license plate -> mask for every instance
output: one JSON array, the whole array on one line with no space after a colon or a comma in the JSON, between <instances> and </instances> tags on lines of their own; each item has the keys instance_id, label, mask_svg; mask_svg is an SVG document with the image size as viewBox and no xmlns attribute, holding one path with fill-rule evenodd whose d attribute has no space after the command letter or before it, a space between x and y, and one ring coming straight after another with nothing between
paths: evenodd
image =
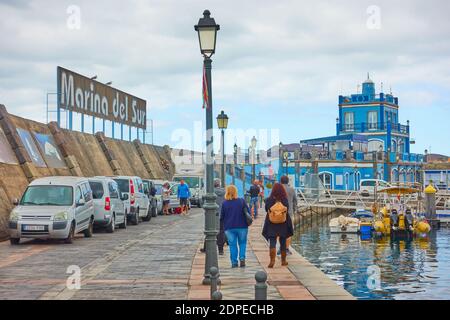
<instances>
[{"instance_id":1,"label":"license plate","mask_svg":"<svg viewBox=\"0 0 450 320\"><path fill-rule=\"evenodd\" d=\"M23 228L24 231L45 231L45 226L41 225L24 225Z\"/></svg>"}]
</instances>

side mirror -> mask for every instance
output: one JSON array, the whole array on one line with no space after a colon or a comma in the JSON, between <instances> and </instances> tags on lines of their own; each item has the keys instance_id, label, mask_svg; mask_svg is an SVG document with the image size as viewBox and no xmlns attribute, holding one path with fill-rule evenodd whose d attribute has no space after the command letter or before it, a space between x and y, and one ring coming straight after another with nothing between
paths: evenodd
<instances>
[{"instance_id":1,"label":"side mirror","mask_svg":"<svg viewBox=\"0 0 450 320\"><path fill-rule=\"evenodd\" d=\"M129 198L128 194L122 194L121 196L121 200L124 201L129 199Z\"/></svg>"},{"instance_id":2,"label":"side mirror","mask_svg":"<svg viewBox=\"0 0 450 320\"><path fill-rule=\"evenodd\" d=\"M14 198L12 204L13 202L14 207L15 206L19 205L19 200L16 198Z\"/></svg>"},{"instance_id":3,"label":"side mirror","mask_svg":"<svg viewBox=\"0 0 450 320\"><path fill-rule=\"evenodd\" d=\"M85 200L84 199L80 199L77 203L76 206L78 207L86 205L85 204Z\"/></svg>"}]
</instances>

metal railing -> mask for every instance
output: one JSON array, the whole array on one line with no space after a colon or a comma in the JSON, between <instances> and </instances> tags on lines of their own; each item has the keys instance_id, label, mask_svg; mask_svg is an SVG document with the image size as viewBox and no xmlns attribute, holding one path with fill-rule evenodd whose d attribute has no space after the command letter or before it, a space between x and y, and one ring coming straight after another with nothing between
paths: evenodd
<instances>
[{"instance_id":1,"label":"metal railing","mask_svg":"<svg viewBox=\"0 0 450 320\"><path fill-rule=\"evenodd\" d=\"M393 132L404 134L409 134L409 125L404 125L397 123L380 122L372 123L366 123L362 122L364 123L338 124L339 131L346 132L358 132L362 133L365 132L384 131L388 131L388 125L390 124L392 133Z\"/></svg>"}]
</instances>

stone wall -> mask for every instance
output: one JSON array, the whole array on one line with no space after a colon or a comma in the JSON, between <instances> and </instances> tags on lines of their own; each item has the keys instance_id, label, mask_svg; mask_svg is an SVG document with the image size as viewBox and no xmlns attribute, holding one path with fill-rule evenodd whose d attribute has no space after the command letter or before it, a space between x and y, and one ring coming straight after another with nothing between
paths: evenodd
<instances>
[{"instance_id":1,"label":"stone wall","mask_svg":"<svg viewBox=\"0 0 450 320\"><path fill-rule=\"evenodd\" d=\"M0 156L0 239L6 238L7 234L6 225L12 206L13 199L20 198L29 182L39 177L57 175L89 176L122 174L139 176L145 178L168 180L172 179L175 171L175 166L170 156L170 148L145 144L137 140L130 142L105 137L103 133L99 132L94 135L59 128L55 122L45 124L11 115L7 111L6 106L0 105L0 127L6 137L7 143L0 143L0 148L11 148L14 160L9 163L2 162ZM44 149L38 140L37 136L50 137L52 144L44 144L45 148L50 145L50 151L55 155L57 149L58 166L47 158L48 149ZM34 144L42 163L36 162L36 153L30 156L30 144ZM30 136L26 143L19 133Z\"/></svg>"}]
</instances>

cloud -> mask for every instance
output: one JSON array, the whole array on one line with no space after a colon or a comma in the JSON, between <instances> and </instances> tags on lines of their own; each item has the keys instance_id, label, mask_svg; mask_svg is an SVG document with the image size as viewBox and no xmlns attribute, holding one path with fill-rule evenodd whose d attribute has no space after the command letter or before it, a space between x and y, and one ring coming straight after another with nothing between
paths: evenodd
<instances>
[{"instance_id":1,"label":"cloud","mask_svg":"<svg viewBox=\"0 0 450 320\"><path fill-rule=\"evenodd\" d=\"M332 132L337 111L337 95L354 93L368 71L379 88L382 81L386 92L391 87L400 99L402 110L418 127L422 121L418 114L407 110L414 105L432 105L444 114L439 121L449 116L448 94L450 86L450 21L447 16L450 6L447 0L435 0L432 4L421 1L377 1L381 17L379 30L367 29L367 8L375 3L367 1L350 0L335 2L297 1L182 1L168 0L123 2L119 1L35 1L0 1L0 27L2 46L0 53L0 103L6 104L12 113L42 121L45 117L46 93L56 91L56 66L60 65L89 76L97 75L100 82L113 81L114 86L148 100L150 116L158 122L173 121L173 126L183 126L186 122L204 118L201 109L201 77L202 61L194 28L204 8L209 8L220 27L217 43L217 52L213 59L213 97L216 108L226 108L233 117L229 123L239 127L254 126L263 128L280 127L283 140L298 140ZM74 4L80 7L80 30L72 30L67 27L67 7ZM162 143L170 139L169 126L161 126L157 135ZM445 141L436 134L436 148L448 153Z\"/></svg>"}]
</instances>

